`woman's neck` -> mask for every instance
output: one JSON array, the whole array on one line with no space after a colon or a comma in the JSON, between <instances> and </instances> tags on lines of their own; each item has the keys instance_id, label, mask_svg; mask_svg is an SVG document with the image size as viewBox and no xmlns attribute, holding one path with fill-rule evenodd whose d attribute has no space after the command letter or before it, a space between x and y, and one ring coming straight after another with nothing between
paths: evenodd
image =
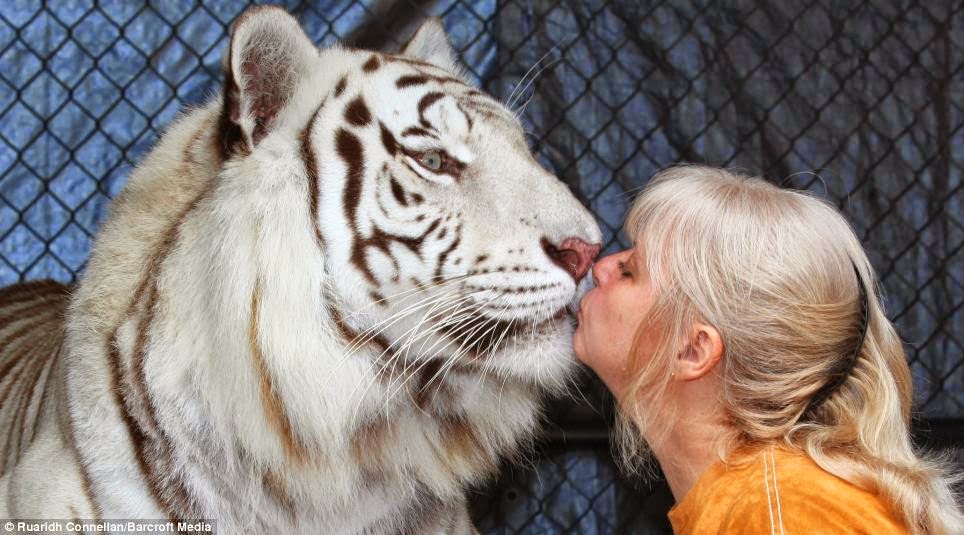
<instances>
[{"instance_id":1,"label":"woman's neck","mask_svg":"<svg viewBox=\"0 0 964 535\"><path fill-rule=\"evenodd\" d=\"M650 442L654 455L658 461L676 501L680 502L708 467L719 459L718 447L721 438L731 430L724 424L716 391L697 384L687 383L678 386L676 398L678 409L673 422L669 423L672 427L663 437L654 442Z\"/></svg>"}]
</instances>

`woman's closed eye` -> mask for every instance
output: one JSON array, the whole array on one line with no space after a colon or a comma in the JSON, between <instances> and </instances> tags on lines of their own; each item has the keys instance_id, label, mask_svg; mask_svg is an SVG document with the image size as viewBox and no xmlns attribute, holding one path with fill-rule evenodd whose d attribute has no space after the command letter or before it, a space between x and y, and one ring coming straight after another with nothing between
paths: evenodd
<instances>
[{"instance_id":1,"label":"woman's closed eye","mask_svg":"<svg viewBox=\"0 0 964 535\"><path fill-rule=\"evenodd\" d=\"M622 277L627 278L631 278L632 274L628 268L628 263L620 261L618 264L619 269Z\"/></svg>"}]
</instances>

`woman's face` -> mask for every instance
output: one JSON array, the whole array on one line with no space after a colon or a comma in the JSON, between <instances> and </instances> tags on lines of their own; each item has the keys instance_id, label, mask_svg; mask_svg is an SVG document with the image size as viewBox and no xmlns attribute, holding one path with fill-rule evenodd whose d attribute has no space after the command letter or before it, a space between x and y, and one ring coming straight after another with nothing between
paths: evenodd
<instances>
[{"instance_id":1,"label":"woman's face","mask_svg":"<svg viewBox=\"0 0 964 535\"><path fill-rule=\"evenodd\" d=\"M596 286L582 298L577 316L578 326L574 334L573 343L576 356L597 374L614 394L619 395L628 378L630 355L635 336L641 321L651 308L654 298L644 259L639 251L629 249L605 257L596 262L592 269L592 276ZM638 348L644 352L647 348Z\"/></svg>"}]
</instances>

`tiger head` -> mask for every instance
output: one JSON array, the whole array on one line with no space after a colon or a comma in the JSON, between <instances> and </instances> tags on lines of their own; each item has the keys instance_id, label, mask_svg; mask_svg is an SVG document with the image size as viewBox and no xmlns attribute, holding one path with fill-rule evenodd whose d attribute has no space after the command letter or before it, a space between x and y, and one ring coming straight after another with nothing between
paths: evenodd
<instances>
[{"instance_id":1,"label":"tiger head","mask_svg":"<svg viewBox=\"0 0 964 535\"><path fill-rule=\"evenodd\" d=\"M261 177L266 214L284 176L307 197L304 214L268 215L260 225L266 241L284 242L291 227L275 220L304 216L311 226L312 242L302 246L320 250L325 278L320 292L332 331L345 340L350 352L373 351L380 373L407 373L424 368L442 374L451 368L474 369L546 384L560 381L571 368L571 319L565 311L598 251L601 235L595 221L564 185L539 165L528 148L519 120L503 105L467 83L439 22L429 20L397 55L335 47L318 50L289 15L278 9L250 9L235 25L226 64L226 84L220 123L220 147L227 162L225 176ZM292 273L297 263L284 261L286 255L308 253L277 250L273 270L285 280L263 290L264 299L298 288L314 288L297 282L303 273Z\"/></svg>"}]
</instances>

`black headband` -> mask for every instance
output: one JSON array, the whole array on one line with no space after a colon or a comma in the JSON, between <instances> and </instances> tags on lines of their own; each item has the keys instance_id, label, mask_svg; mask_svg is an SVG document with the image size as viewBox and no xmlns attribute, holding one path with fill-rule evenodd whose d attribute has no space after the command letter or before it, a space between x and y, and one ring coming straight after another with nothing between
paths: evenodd
<instances>
[{"instance_id":1,"label":"black headband","mask_svg":"<svg viewBox=\"0 0 964 535\"><path fill-rule=\"evenodd\" d=\"M851 261L858 285L860 313L860 334L854 350L847 363L845 368L836 373L834 378L826 383L811 399L806 412L811 413L815 410L848 379L858 359L867 333L869 321L869 305L867 293L863 279L856 264Z\"/></svg>"}]
</instances>

